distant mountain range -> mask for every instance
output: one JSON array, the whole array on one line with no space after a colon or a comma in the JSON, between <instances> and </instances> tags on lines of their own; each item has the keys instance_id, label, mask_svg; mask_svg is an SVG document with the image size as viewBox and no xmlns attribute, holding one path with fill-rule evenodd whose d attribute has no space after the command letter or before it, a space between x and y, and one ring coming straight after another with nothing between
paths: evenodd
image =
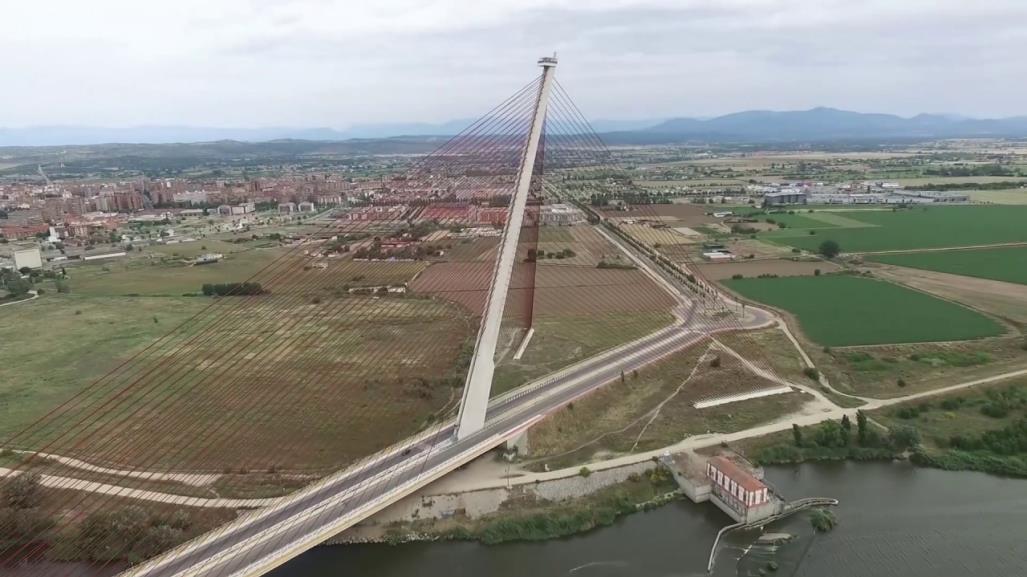
<instances>
[{"instance_id":1,"label":"distant mountain range","mask_svg":"<svg viewBox=\"0 0 1027 577\"><path fill-rule=\"evenodd\" d=\"M1027 116L999 119L975 119L950 115L921 114L910 118L887 114L863 113L821 107L803 111L746 111L704 120L684 118L671 119L641 131L611 135L613 140L636 140L643 142L694 140L723 141L745 140L759 142L851 140L856 139L894 139L984 137L1027 137Z\"/></svg>"},{"instance_id":2,"label":"distant mountain range","mask_svg":"<svg viewBox=\"0 0 1027 577\"><path fill-rule=\"evenodd\" d=\"M747 111L706 119L683 118L640 120L595 120L592 127L611 143L653 144L683 142L766 142L951 138L970 137L1027 137L1027 116L998 119L977 119L948 115L921 114L910 118L887 114L861 113L821 107L803 111ZM439 124L421 123L359 124L344 130L328 128L224 128L177 126L145 126L125 128L106 128L75 126L48 126L17 128L0 128L0 146L48 146L114 143L180 143L224 141L259 142L279 140L342 141L353 139L377 139L404 136L442 136L456 134L471 124L472 120L460 119Z\"/></svg>"}]
</instances>

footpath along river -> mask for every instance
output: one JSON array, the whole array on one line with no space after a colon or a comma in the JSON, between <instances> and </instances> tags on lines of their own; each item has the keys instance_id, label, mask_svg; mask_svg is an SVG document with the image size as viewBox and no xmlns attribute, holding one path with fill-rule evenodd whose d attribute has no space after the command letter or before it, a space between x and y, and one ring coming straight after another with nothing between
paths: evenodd
<instances>
[{"instance_id":1,"label":"footpath along river","mask_svg":"<svg viewBox=\"0 0 1027 577\"><path fill-rule=\"evenodd\" d=\"M800 577L1027 577L1027 481L970 472L955 472L918 468L898 462L809 464L767 468L767 478L785 497L824 496L841 500L835 511L839 524L830 534L814 534L805 512L771 527L768 531L792 533L797 538L777 548L753 544L755 532L729 535L718 553L715 577L756 576L771 560L778 564L777 575ZM275 577L351 576L356 577L655 577L704 575L709 549L717 530L730 520L712 505L679 501L650 512L629 515L613 526L570 538L537 543L515 543L493 546L464 542L449 542L321 547L309 552L271 574Z\"/></svg>"}]
</instances>

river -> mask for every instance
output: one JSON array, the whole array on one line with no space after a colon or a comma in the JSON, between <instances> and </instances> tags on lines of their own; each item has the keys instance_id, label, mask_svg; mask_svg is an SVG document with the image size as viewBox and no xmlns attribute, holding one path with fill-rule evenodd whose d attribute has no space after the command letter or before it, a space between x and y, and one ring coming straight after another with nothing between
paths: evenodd
<instances>
[{"instance_id":1,"label":"river","mask_svg":"<svg viewBox=\"0 0 1027 577\"><path fill-rule=\"evenodd\" d=\"M776 574L794 577L1027 577L1027 481L969 472L955 472L918 468L905 463L830 463L767 468L767 479L787 498L818 496L838 498L838 527L828 534L814 534L805 513L779 523L768 530L791 533L798 538L778 548L751 545L755 534L731 534L718 554L715 577L755 576L771 559L780 566ZM518 543L490 546L466 542L451 542L323 547L310 551L271 574L275 577L351 576L356 577L622 577L704 576L710 546L718 529L730 520L712 505L680 501L649 512L630 515L613 526L570 538L540 543Z\"/></svg>"}]
</instances>

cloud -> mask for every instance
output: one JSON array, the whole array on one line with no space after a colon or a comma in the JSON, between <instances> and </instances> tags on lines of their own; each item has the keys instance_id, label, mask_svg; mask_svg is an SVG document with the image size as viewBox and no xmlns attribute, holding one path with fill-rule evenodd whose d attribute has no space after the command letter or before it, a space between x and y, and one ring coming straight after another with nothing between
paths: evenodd
<instances>
[{"instance_id":1,"label":"cloud","mask_svg":"<svg viewBox=\"0 0 1027 577\"><path fill-rule=\"evenodd\" d=\"M534 58L557 49L562 59L558 75L588 115L599 117L703 116L753 108L793 109L821 105L908 114L929 111L995 116L1027 113L1021 97L1027 85L1019 59L1027 47L1027 4L1018 0L846 0L487 0L379 0L367 3L348 0L92 0L39 0L6 6L0 49L5 55L4 90L0 90L0 127L40 124L194 124L225 126L346 126L353 123L391 121L437 121L474 116L518 88L535 75Z\"/></svg>"}]
</instances>

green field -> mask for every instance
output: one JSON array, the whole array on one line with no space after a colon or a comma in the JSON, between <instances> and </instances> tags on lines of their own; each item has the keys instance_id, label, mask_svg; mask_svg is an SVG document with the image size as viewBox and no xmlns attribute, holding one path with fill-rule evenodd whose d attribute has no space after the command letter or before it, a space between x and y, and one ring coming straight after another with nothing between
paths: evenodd
<instances>
[{"instance_id":1,"label":"green field","mask_svg":"<svg viewBox=\"0 0 1027 577\"><path fill-rule=\"evenodd\" d=\"M817 228L833 228L838 225L817 218L814 213L799 214L777 213L771 213L762 218L771 219L778 223L784 224L788 228L812 229Z\"/></svg>"},{"instance_id":2,"label":"green field","mask_svg":"<svg viewBox=\"0 0 1027 577\"><path fill-rule=\"evenodd\" d=\"M726 285L746 297L794 313L808 338L823 345L837 346L962 340L1003 334L1004 330L998 323L969 309L894 284L862 277L831 275L832 276L752 279L736 279L725 281Z\"/></svg>"},{"instance_id":3,"label":"green field","mask_svg":"<svg viewBox=\"0 0 1027 577\"><path fill-rule=\"evenodd\" d=\"M885 254L873 256L870 260L894 265L996 280L1022 284L1027 284L1027 247L1009 247L1005 248L928 252L901 254Z\"/></svg>"},{"instance_id":4,"label":"green field","mask_svg":"<svg viewBox=\"0 0 1027 577\"><path fill-rule=\"evenodd\" d=\"M210 299L174 297L167 298L93 297L50 293L32 302L0 308L0 437L5 437L32 422L144 347L208 306Z\"/></svg>"},{"instance_id":5,"label":"green field","mask_svg":"<svg viewBox=\"0 0 1027 577\"><path fill-rule=\"evenodd\" d=\"M817 231L814 227L785 229L762 234L761 238L808 250L815 251L822 242L829 239L838 242L843 252L865 252L927 248L941 248L1004 243L1027 242L1027 206L937 206L888 211L866 210L837 213L866 226L860 227L841 227ZM810 234L809 230L815 230L816 234Z\"/></svg>"},{"instance_id":6,"label":"green field","mask_svg":"<svg viewBox=\"0 0 1027 577\"><path fill-rule=\"evenodd\" d=\"M167 255L165 261L143 258L114 260L102 263L87 264L68 269L69 281L75 293L95 295L180 295L184 293L199 292L204 283L234 282L245 281L286 253L286 249L265 249L241 251L225 255L224 261L213 264L192 266L185 263L185 259L197 256L182 249L177 256Z\"/></svg>"}]
</instances>

